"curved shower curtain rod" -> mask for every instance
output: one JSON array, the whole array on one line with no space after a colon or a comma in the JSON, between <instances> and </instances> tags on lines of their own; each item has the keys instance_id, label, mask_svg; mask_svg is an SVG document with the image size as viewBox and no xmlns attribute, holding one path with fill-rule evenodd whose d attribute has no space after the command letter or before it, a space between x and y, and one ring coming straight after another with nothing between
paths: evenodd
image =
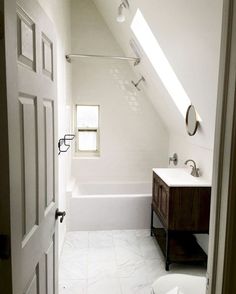
<instances>
[{"instance_id":1,"label":"curved shower curtain rod","mask_svg":"<svg viewBox=\"0 0 236 294\"><path fill-rule=\"evenodd\" d=\"M69 54L65 56L67 61L70 62L72 58L99 58L110 59L123 60L127 60L134 61L134 66L138 65L140 63L141 59L138 57L134 57L116 56L109 56L103 55L85 54Z\"/></svg>"}]
</instances>

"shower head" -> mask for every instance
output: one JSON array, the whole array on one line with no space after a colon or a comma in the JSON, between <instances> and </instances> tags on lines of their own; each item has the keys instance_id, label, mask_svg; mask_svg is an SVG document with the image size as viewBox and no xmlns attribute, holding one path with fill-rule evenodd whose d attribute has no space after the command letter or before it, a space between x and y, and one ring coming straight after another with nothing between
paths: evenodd
<instances>
[{"instance_id":1,"label":"shower head","mask_svg":"<svg viewBox=\"0 0 236 294\"><path fill-rule=\"evenodd\" d=\"M145 82L145 78L142 76L136 83L132 80L131 82L139 92L140 91L142 90L137 86L139 86L140 82L143 82L141 81Z\"/></svg>"}]
</instances>

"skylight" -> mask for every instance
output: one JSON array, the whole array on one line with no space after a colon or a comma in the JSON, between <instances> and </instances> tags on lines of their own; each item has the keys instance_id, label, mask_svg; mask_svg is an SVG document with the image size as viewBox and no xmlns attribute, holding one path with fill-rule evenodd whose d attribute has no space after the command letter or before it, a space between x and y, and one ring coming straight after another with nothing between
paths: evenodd
<instances>
[{"instance_id":1,"label":"skylight","mask_svg":"<svg viewBox=\"0 0 236 294\"><path fill-rule=\"evenodd\" d=\"M131 28L136 37L150 61L165 87L179 110L183 117L185 117L187 109L191 102L188 96L179 80L170 64L160 46L157 40L151 30L148 24L142 14L140 10L138 9L135 15L131 24Z\"/></svg>"}]
</instances>

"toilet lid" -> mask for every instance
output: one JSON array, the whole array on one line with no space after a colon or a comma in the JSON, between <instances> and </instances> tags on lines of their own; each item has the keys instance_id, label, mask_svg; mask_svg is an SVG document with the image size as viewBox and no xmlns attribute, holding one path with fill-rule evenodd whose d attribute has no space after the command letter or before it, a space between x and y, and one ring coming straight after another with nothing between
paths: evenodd
<instances>
[{"instance_id":1,"label":"toilet lid","mask_svg":"<svg viewBox=\"0 0 236 294\"><path fill-rule=\"evenodd\" d=\"M173 294L205 294L206 290L206 279L205 277L189 275L181 274L170 274L160 278L156 281L153 283L152 288L154 294L168 294L173 293L170 291L175 291Z\"/></svg>"}]
</instances>

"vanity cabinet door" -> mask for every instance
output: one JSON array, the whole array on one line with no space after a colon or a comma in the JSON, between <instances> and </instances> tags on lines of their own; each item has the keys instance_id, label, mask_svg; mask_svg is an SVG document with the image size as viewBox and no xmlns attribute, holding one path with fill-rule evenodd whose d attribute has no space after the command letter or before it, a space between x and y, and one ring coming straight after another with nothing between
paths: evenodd
<instances>
[{"instance_id":1,"label":"vanity cabinet door","mask_svg":"<svg viewBox=\"0 0 236 294\"><path fill-rule=\"evenodd\" d=\"M153 208L156 213L164 226L165 227L167 228L168 226L168 221L169 201L169 193L168 188L164 182L156 175L154 173L153 178L153 191L152 202Z\"/></svg>"},{"instance_id":2,"label":"vanity cabinet door","mask_svg":"<svg viewBox=\"0 0 236 294\"><path fill-rule=\"evenodd\" d=\"M159 210L160 204L160 193L159 189L160 185L159 187L158 177L154 175L153 176L153 185L152 202L153 206L156 212Z\"/></svg>"},{"instance_id":3,"label":"vanity cabinet door","mask_svg":"<svg viewBox=\"0 0 236 294\"><path fill-rule=\"evenodd\" d=\"M164 184L160 185L160 204L159 211L162 217L162 219L165 223L166 227L168 227L168 223L169 207L169 192L167 188L166 188Z\"/></svg>"},{"instance_id":4,"label":"vanity cabinet door","mask_svg":"<svg viewBox=\"0 0 236 294\"><path fill-rule=\"evenodd\" d=\"M207 187L176 187L171 189L170 196L171 194L169 205L169 230L188 231L197 232L208 233L209 229L210 204L211 192L211 188Z\"/></svg>"}]
</instances>

